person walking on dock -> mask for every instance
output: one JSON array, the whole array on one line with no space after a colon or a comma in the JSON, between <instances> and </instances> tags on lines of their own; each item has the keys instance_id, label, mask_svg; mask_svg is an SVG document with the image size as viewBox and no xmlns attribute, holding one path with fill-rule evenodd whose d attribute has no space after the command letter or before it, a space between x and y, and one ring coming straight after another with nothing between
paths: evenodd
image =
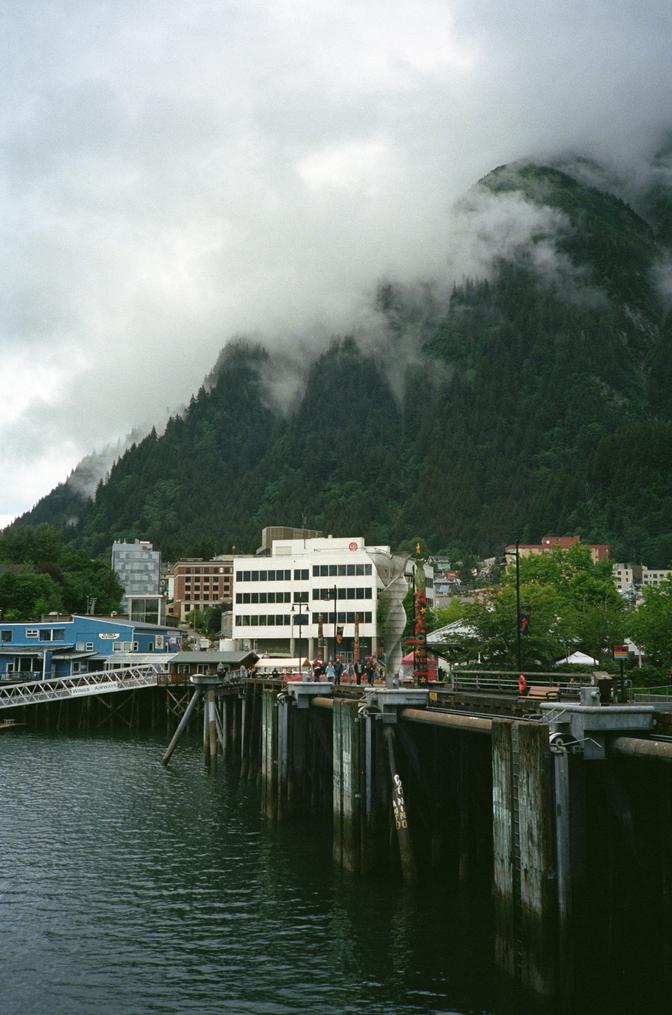
<instances>
[{"instance_id":1,"label":"person walking on dock","mask_svg":"<svg viewBox=\"0 0 672 1015\"><path fill-rule=\"evenodd\" d=\"M334 664L331 659L329 659L326 666L326 673L327 681L333 683L335 682L335 669Z\"/></svg>"},{"instance_id":2,"label":"person walking on dock","mask_svg":"<svg viewBox=\"0 0 672 1015\"><path fill-rule=\"evenodd\" d=\"M343 673L344 669L344 665L339 655L335 660L333 665L334 673L334 681L336 686L340 686Z\"/></svg>"}]
</instances>

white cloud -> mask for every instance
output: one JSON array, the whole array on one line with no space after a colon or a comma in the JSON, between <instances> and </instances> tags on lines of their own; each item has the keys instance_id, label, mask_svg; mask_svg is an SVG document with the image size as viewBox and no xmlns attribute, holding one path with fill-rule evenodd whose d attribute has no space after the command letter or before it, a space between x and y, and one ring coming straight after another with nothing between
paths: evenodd
<instances>
[{"instance_id":1,"label":"white cloud","mask_svg":"<svg viewBox=\"0 0 672 1015\"><path fill-rule=\"evenodd\" d=\"M363 0L336 5L325 0L151 0L93 4L85 0L7 1L3 9L7 55L2 70L0 197L4 233L0 259L0 346L4 397L0 401L0 510L5 516L27 508L88 451L188 400L230 335L250 332L289 344L293 333L320 338L362 319L363 296L384 274L405 279L461 277L466 263L486 266L494 250L531 228L530 210L511 205L479 220L477 237L446 214L453 202L490 168L519 157L587 151L640 187L672 101L668 46L672 8L661 0L593 5L517 0L504 6L491 0ZM548 271L558 266L551 234L536 250Z\"/></svg>"}]
</instances>

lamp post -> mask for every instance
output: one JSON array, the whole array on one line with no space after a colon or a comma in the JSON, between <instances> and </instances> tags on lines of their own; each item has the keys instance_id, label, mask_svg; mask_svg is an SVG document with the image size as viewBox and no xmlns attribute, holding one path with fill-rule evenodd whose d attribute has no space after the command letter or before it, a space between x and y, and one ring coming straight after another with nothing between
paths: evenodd
<instances>
[{"instance_id":1,"label":"lamp post","mask_svg":"<svg viewBox=\"0 0 672 1015\"><path fill-rule=\"evenodd\" d=\"M521 620L520 597L520 579L519 556L519 541L517 540L515 546L516 587L516 637L517 659L517 666L519 674L521 674L522 666Z\"/></svg>"},{"instance_id":2,"label":"lamp post","mask_svg":"<svg viewBox=\"0 0 672 1015\"><path fill-rule=\"evenodd\" d=\"M294 621L295 607L296 606L292 605L290 611L290 657L293 659L295 656L294 625Z\"/></svg>"}]
</instances>

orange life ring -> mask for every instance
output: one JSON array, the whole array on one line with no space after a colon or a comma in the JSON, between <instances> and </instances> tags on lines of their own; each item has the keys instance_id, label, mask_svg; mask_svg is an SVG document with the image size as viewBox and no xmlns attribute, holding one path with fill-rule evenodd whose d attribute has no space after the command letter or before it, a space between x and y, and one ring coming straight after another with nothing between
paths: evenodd
<instances>
[{"instance_id":1,"label":"orange life ring","mask_svg":"<svg viewBox=\"0 0 672 1015\"><path fill-rule=\"evenodd\" d=\"M520 694L525 694L527 687L527 682L525 677L521 674L518 679L518 689Z\"/></svg>"}]
</instances>

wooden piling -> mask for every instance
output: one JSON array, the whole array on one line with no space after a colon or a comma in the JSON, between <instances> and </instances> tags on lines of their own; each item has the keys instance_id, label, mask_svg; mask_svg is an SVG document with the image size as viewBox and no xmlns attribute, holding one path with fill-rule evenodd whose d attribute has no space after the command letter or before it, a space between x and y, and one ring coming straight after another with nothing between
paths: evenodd
<instances>
[{"instance_id":1,"label":"wooden piling","mask_svg":"<svg viewBox=\"0 0 672 1015\"><path fill-rule=\"evenodd\" d=\"M387 724L384 728L384 738L386 743L389 769L394 823L399 851L399 857L402 874L405 881L410 882L417 880L417 871L408 821L408 814L404 797L403 787L397 764L395 746L395 731L393 726Z\"/></svg>"},{"instance_id":2,"label":"wooden piling","mask_svg":"<svg viewBox=\"0 0 672 1015\"><path fill-rule=\"evenodd\" d=\"M278 771L277 760L278 732L278 712L276 700L276 694L275 690L265 688L262 693L261 768L261 779L262 813L271 820L275 820L277 816Z\"/></svg>"},{"instance_id":3,"label":"wooden piling","mask_svg":"<svg viewBox=\"0 0 672 1015\"><path fill-rule=\"evenodd\" d=\"M276 700L277 718L277 796L275 810L276 820L282 820L288 816L288 794L290 747L290 704L286 694L280 694Z\"/></svg>"},{"instance_id":4,"label":"wooden piling","mask_svg":"<svg viewBox=\"0 0 672 1015\"><path fill-rule=\"evenodd\" d=\"M357 703L347 700L335 700L332 716L333 834L333 857L335 862L345 870L356 872L361 870L362 776L361 768L360 723L357 713Z\"/></svg>"},{"instance_id":5,"label":"wooden piling","mask_svg":"<svg viewBox=\"0 0 672 1015\"><path fill-rule=\"evenodd\" d=\"M177 743L182 733L186 727L190 717L196 706L201 695L201 689L195 689L191 699L182 717L167 749L162 758L161 762L164 766L168 764Z\"/></svg>"},{"instance_id":6,"label":"wooden piling","mask_svg":"<svg viewBox=\"0 0 672 1015\"><path fill-rule=\"evenodd\" d=\"M553 996L556 979L557 935L557 871L554 841L554 808L551 760L548 744L548 729L544 724L520 723L519 734L518 806L520 832L520 911L521 983L539 997Z\"/></svg>"},{"instance_id":7,"label":"wooden piling","mask_svg":"<svg viewBox=\"0 0 672 1015\"><path fill-rule=\"evenodd\" d=\"M517 977L515 909L515 882L513 787L512 722L501 720L493 720L492 733L492 761L493 783L492 809L493 821L493 895L495 942L495 960L497 968L512 979Z\"/></svg>"}]
</instances>

